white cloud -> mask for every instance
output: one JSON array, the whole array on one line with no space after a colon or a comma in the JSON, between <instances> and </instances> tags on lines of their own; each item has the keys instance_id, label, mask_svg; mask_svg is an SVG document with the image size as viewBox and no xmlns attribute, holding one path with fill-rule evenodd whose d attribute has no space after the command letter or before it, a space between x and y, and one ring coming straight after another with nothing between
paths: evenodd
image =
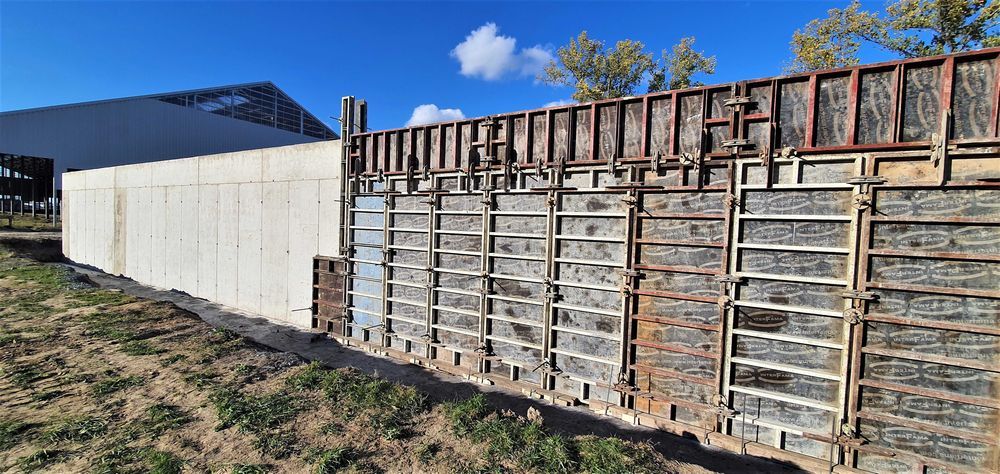
<instances>
[{"instance_id":1,"label":"white cloud","mask_svg":"<svg viewBox=\"0 0 1000 474\"><path fill-rule=\"evenodd\" d=\"M563 106L577 103L576 101L569 99L561 99L545 103L542 108L561 106Z\"/></svg>"},{"instance_id":2,"label":"white cloud","mask_svg":"<svg viewBox=\"0 0 1000 474\"><path fill-rule=\"evenodd\" d=\"M490 22L474 30L449 53L460 62L460 74L469 77L475 77L487 80L497 80L514 72L520 76L535 76L554 58L549 50L539 45L517 51L516 38L498 35L498 26L494 23Z\"/></svg>"},{"instance_id":3,"label":"white cloud","mask_svg":"<svg viewBox=\"0 0 1000 474\"><path fill-rule=\"evenodd\" d=\"M406 126L411 126L420 125L438 122L456 120L466 118L460 109L440 109L436 104L424 104L416 107L413 111L410 119L407 121Z\"/></svg>"}]
</instances>

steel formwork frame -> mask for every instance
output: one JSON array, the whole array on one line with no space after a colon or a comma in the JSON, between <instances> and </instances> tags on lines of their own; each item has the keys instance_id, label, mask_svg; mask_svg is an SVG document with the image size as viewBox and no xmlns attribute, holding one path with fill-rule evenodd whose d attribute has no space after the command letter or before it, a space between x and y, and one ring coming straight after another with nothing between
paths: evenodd
<instances>
[{"instance_id":1,"label":"steel formwork frame","mask_svg":"<svg viewBox=\"0 0 1000 474\"><path fill-rule=\"evenodd\" d=\"M739 452L785 460L815 472L851 468L890 472L993 470L1000 468L1000 241L999 49L700 88L352 136L348 227L362 234L348 236L347 312L365 297L365 324L345 323L346 342L485 383L501 385L560 404L584 404L598 412L685 435ZM410 282L426 281L424 338L394 334L391 270L412 256L427 263ZM416 216L427 236L423 246L394 248L392 237L395 215ZM461 340L438 337L457 327L440 317L456 307L439 299L445 293L470 297ZM358 282L379 283L381 295L356 291ZM466 270L441 265L450 258L466 262ZM442 285L441 276L457 272L464 278ZM412 206L417 199L431 204L425 212ZM903 440L921 439L920 449Z\"/></svg>"}]
</instances>

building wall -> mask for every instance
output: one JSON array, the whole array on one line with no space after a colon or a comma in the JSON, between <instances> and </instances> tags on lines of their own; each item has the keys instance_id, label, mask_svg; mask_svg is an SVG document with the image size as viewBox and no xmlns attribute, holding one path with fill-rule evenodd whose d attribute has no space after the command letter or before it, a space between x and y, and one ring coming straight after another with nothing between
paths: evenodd
<instances>
[{"instance_id":1,"label":"building wall","mask_svg":"<svg viewBox=\"0 0 1000 474\"><path fill-rule=\"evenodd\" d=\"M315 142L316 138L162 102L154 99L127 99L69 106L0 113L0 152L56 159L56 170L97 168L135 163Z\"/></svg>"},{"instance_id":2,"label":"building wall","mask_svg":"<svg viewBox=\"0 0 1000 474\"><path fill-rule=\"evenodd\" d=\"M313 143L90 170L64 174L63 251L67 258L156 287L179 290L201 298L304 327L311 326L312 257L339 254L339 185L341 161L340 140Z\"/></svg>"}]
</instances>

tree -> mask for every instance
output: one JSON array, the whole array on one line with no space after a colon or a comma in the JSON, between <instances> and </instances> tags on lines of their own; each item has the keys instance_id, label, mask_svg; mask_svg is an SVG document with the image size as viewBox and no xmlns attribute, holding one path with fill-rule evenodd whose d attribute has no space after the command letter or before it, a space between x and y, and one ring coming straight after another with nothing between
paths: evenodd
<instances>
[{"instance_id":1,"label":"tree","mask_svg":"<svg viewBox=\"0 0 1000 474\"><path fill-rule=\"evenodd\" d=\"M715 58L706 58L691 48L695 38L684 38L673 50L673 54L663 53L663 63L654 59L653 53L645 53L645 44L627 39L616 42L614 48L608 49L603 41L591 39L584 30L566 45L557 50L556 57L544 70L538 79L545 83L575 87L573 99L581 102L634 95L638 87L649 77L650 91L662 90L665 85L684 87L692 84L691 76L699 72L714 73Z\"/></svg>"},{"instance_id":2,"label":"tree","mask_svg":"<svg viewBox=\"0 0 1000 474\"><path fill-rule=\"evenodd\" d=\"M715 73L716 60L715 56L707 57L702 53L694 50L693 45L695 41L695 37L686 37L673 47L671 54L663 50L663 65L653 71L649 86L649 92L665 90L681 89L703 85L703 83L692 79L695 74L700 73L710 75Z\"/></svg>"},{"instance_id":3,"label":"tree","mask_svg":"<svg viewBox=\"0 0 1000 474\"><path fill-rule=\"evenodd\" d=\"M581 102L629 95L633 94L636 87L653 65L652 55L643 52L645 45L639 41L623 40L617 42L614 49L608 50L602 41L590 39L585 30L567 45L559 48L557 52L557 59L550 62L545 68L540 78L543 82L555 85L566 85L575 87L573 99Z\"/></svg>"},{"instance_id":4,"label":"tree","mask_svg":"<svg viewBox=\"0 0 1000 474\"><path fill-rule=\"evenodd\" d=\"M813 20L802 29L795 32L790 43L794 58L788 70L796 72L853 65L858 63L857 53L862 44L868 42L906 58L970 50L981 47L1000 46L1000 34L996 31L1000 16L1000 2L983 0L896 0L887 6L883 16L861 9L860 3L855 0L846 9L829 9L827 18Z\"/></svg>"}]
</instances>

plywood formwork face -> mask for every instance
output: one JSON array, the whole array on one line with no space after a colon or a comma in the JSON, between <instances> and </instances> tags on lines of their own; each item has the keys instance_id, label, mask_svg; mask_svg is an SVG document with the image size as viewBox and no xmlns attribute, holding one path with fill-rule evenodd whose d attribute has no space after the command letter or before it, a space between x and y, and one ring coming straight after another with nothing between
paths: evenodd
<instances>
[{"instance_id":1,"label":"plywood formwork face","mask_svg":"<svg viewBox=\"0 0 1000 474\"><path fill-rule=\"evenodd\" d=\"M1000 224L999 49L680 91L355 136L348 310L358 310L347 334L391 355L562 403L580 403L602 413L680 433L735 450L789 460L809 470L827 471L837 465L877 472L988 472L1000 469Z\"/></svg>"}]
</instances>

